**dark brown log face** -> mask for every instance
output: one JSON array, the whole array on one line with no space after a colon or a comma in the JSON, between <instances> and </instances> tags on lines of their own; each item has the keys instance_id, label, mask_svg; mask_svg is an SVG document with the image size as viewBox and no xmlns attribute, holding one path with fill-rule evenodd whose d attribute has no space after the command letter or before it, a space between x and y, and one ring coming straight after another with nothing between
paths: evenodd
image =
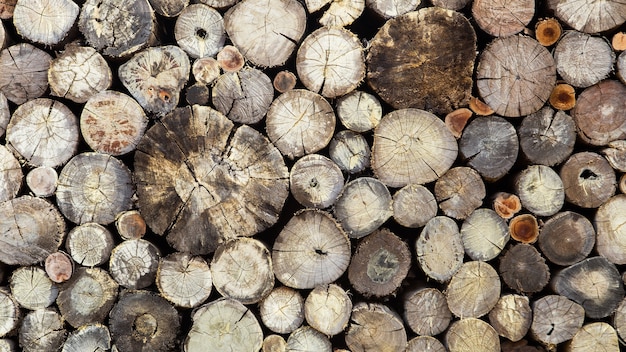
<instances>
[{"instance_id":1,"label":"dark brown log face","mask_svg":"<svg viewBox=\"0 0 626 352\"><path fill-rule=\"evenodd\" d=\"M538 237L538 245L544 255L552 262L559 265L571 265L582 260L590 253L594 246L596 234L592 224L588 219L577 213L567 211L555 215L545 222Z\"/></svg>"},{"instance_id":2,"label":"dark brown log face","mask_svg":"<svg viewBox=\"0 0 626 352\"><path fill-rule=\"evenodd\" d=\"M367 78L370 85L386 102L396 108L407 108L412 107L431 111L438 114L446 114L468 103L470 98L472 82L472 71L476 54L476 35L468 20L459 13L439 8L427 8L400 16L388 21L379 31L373 39L367 59L368 67Z\"/></svg>"},{"instance_id":3,"label":"dark brown log face","mask_svg":"<svg viewBox=\"0 0 626 352\"><path fill-rule=\"evenodd\" d=\"M519 292L532 293L541 291L548 283L550 276L549 269L545 262L545 260L535 248L536 247L526 244L518 244L509 249L501 259L499 269L501 275L505 283L513 289Z\"/></svg>"}]
</instances>

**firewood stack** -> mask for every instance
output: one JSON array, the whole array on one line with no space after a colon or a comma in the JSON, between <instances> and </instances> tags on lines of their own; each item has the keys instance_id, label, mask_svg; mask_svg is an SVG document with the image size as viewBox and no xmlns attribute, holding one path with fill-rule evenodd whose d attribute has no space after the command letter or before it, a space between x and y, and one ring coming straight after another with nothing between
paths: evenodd
<instances>
[{"instance_id":1,"label":"firewood stack","mask_svg":"<svg viewBox=\"0 0 626 352\"><path fill-rule=\"evenodd\" d=\"M570 351L620 351L626 339L626 65L626 4L616 0L513 0L439 0L428 3L415 0L0 0L0 352L22 351L338 351Z\"/></svg>"}]
</instances>

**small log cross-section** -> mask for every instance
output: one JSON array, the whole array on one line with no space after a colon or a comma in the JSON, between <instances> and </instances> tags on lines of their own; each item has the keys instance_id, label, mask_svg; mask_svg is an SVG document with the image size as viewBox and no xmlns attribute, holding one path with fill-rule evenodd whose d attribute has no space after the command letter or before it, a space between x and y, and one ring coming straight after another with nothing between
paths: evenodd
<instances>
[{"instance_id":1,"label":"small log cross-section","mask_svg":"<svg viewBox=\"0 0 626 352\"><path fill-rule=\"evenodd\" d=\"M582 33L575 31L567 31L557 44L554 52L554 56L557 71L564 81L576 87L585 88L595 84L608 77L612 70L615 59L615 54L607 40L601 37L594 37L588 34Z\"/></svg>"},{"instance_id":2,"label":"small log cross-section","mask_svg":"<svg viewBox=\"0 0 626 352\"><path fill-rule=\"evenodd\" d=\"M330 142L329 147L329 153L330 157L337 165L340 169L352 174L360 172L370 166L371 152L369 144L363 135L349 130L344 130L336 133Z\"/></svg>"},{"instance_id":3,"label":"small log cross-section","mask_svg":"<svg viewBox=\"0 0 626 352\"><path fill-rule=\"evenodd\" d=\"M412 107L427 110L439 114L446 114L468 103L470 98L472 83L472 74L476 52L476 34L469 21L460 13L435 7L430 7L396 17L386 22L373 39L367 58L368 68L367 76L369 84L383 100L396 108L407 108Z\"/></svg>"},{"instance_id":4,"label":"small log cross-section","mask_svg":"<svg viewBox=\"0 0 626 352\"><path fill-rule=\"evenodd\" d=\"M142 239L136 240L126 240L113 249L110 256L109 269L111 275L120 285L130 289L139 289L144 288L150 285L154 282L159 261L160 253L157 247L150 242Z\"/></svg>"},{"instance_id":5,"label":"small log cross-section","mask_svg":"<svg viewBox=\"0 0 626 352\"><path fill-rule=\"evenodd\" d=\"M596 249L599 254L615 264L626 264L626 229L623 225L626 221L626 214L623 210L626 206L626 195L622 194L618 194L610 199L601 206L600 206L595 215L594 224L597 231L596 244Z\"/></svg>"},{"instance_id":6,"label":"small log cross-section","mask_svg":"<svg viewBox=\"0 0 626 352\"><path fill-rule=\"evenodd\" d=\"M10 289L14 299L18 302L21 307L31 310L43 309L48 307L54 303L58 294L58 288L49 278L41 267L35 266L22 266L14 271L10 278Z\"/></svg>"},{"instance_id":7,"label":"small log cross-section","mask_svg":"<svg viewBox=\"0 0 626 352\"><path fill-rule=\"evenodd\" d=\"M538 341L548 345L555 345L571 339L583 324L585 316L585 311L583 307L561 295L548 295L538 299L532 304L533 316L530 331L531 335Z\"/></svg>"},{"instance_id":8,"label":"small log cross-section","mask_svg":"<svg viewBox=\"0 0 626 352\"><path fill-rule=\"evenodd\" d=\"M193 4L186 7L177 18L174 31L174 35L177 43L181 48L193 58L214 57L223 46L226 38L223 18L217 10L203 4Z\"/></svg>"},{"instance_id":9,"label":"small log cross-section","mask_svg":"<svg viewBox=\"0 0 626 352\"><path fill-rule=\"evenodd\" d=\"M382 117L382 108L381 104L375 96L363 91L354 91L337 99L336 104L336 108L337 114L342 124L347 128L356 132L366 132L376 127L379 123Z\"/></svg>"},{"instance_id":10,"label":"small log cross-section","mask_svg":"<svg viewBox=\"0 0 626 352\"><path fill-rule=\"evenodd\" d=\"M405 298L403 303L405 320L411 329L419 335L434 336L439 334L447 329L452 318L445 296L442 292L435 288L421 288L408 293Z\"/></svg>"},{"instance_id":11,"label":"small log cross-section","mask_svg":"<svg viewBox=\"0 0 626 352\"><path fill-rule=\"evenodd\" d=\"M584 208L597 208L606 202L616 192L617 182L615 172L606 159L598 154L590 152L581 152L573 155L561 166L560 176L563 182L566 201Z\"/></svg>"},{"instance_id":12,"label":"small log cross-section","mask_svg":"<svg viewBox=\"0 0 626 352\"><path fill-rule=\"evenodd\" d=\"M55 169L51 167L45 166L33 168L26 176L26 182L29 188L33 193L35 195L39 197L48 197L53 195L56 190L57 185L58 181L58 175Z\"/></svg>"},{"instance_id":13,"label":"small log cross-section","mask_svg":"<svg viewBox=\"0 0 626 352\"><path fill-rule=\"evenodd\" d=\"M554 170L549 167L542 165L531 165L519 174L515 183L516 192L520 199L523 206L537 216L550 216L555 214L563 207L565 196L562 180Z\"/></svg>"},{"instance_id":14,"label":"small log cross-section","mask_svg":"<svg viewBox=\"0 0 626 352\"><path fill-rule=\"evenodd\" d=\"M496 304L500 296L501 286L499 277L496 271L490 264L480 261L470 261L463 264L453 276L447 288L446 295L449 309L455 316L463 318L471 317L478 318L487 314Z\"/></svg>"},{"instance_id":15,"label":"small log cross-section","mask_svg":"<svg viewBox=\"0 0 626 352\"><path fill-rule=\"evenodd\" d=\"M382 304L376 303L368 303L360 302L354 305L351 317L351 321L345 336L345 341L348 347L352 351L370 351L401 352L405 349L407 342L407 335L401 317L394 311Z\"/></svg>"},{"instance_id":16,"label":"small log cross-section","mask_svg":"<svg viewBox=\"0 0 626 352\"><path fill-rule=\"evenodd\" d=\"M111 349L111 339L109 329L105 326L101 324L88 324L80 327L76 330L69 334L63 346L62 352L100 351L107 351Z\"/></svg>"},{"instance_id":17,"label":"small log cross-section","mask_svg":"<svg viewBox=\"0 0 626 352\"><path fill-rule=\"evenodd\" d=\"M20 306L7 289L3 287L4 288L0 288L0 316L2 317L2 321L0 321L0 338L8 334L14 330L18 325L20 321L21 316L20 311Z\"/></svg>"},{"instance_id":18,"label":"small log cross-section","mask_svg":"<svg viewBox=\"0 0 626 352\"><path fill-rule=\"evenodd\" d=\"M569 211L565 211L554 215L544 223L538 238L538 243L539 247L548 260L555 264L565 266L574 264L582 260L588 256L593 249L596 239L596 232L591 222L585 217L577 213Z\"/></svg>"},{"instance_id":19,"label":"small log cross-section","mask_svg":"<svg viewBox=\"0 0 626 352\"><path fill-rule=\"evenodd\" d=\"M420 267L428 277L440 282L444 282L448 281L463 263L464 249L458 226L455 221L450 218L443 216L437 216L428 221L416 241L415 246L417 260Z\"/></svg>"},{"instance_id":20,"label":"small log cross-section","mask_svg":"<svg viewBox=\"0 0 626 352\"><path fill-rule=\"evenodd\" d=\"M504 248L510 238L509 230L505 221L493 210L484 208L479 208L474 211L466 218L461 227L460 233L466 253L474 260L488 261L497 257Z\"/></svg>"},{"instance_id":21,"label":"small log cross-section","mask_svg":"<svg viewBox=\"0 0 626 352\"><path fill-rule=\"evenodd\" d=\"M341 194L336 201L334 209L334 213L343 228L351 238L360 238L369 234L381 226L393 214L391 194L385 185L377 179L369 177L360 177L346 184Z\"/></svg>"},{"instance_id":22,"label":"small log cross-section","mask_svg":"<svg viewBox=\"0 0 626 352\"><path fill-rule=\"evenodd\" d=\"M343 175L340 169L333 161L326 157L318 154L309 154L297 160L293 166L290 173L290 186L291 192L296 200L305 207L326 208L333 204L343 189L344 181Z\"/></svg>"},{"instance_id":23,"label":"small log cross-section","mask_svg":"<svg viewBox=\"0 0 626 352\"><path fill-rule=\"evenodd\" d=\"M398 190L393 196L393 217L396 222L405 227L412 228L416 228L424 226L430 220L437 215L438 206L434 195L425 187L421 185L411 184Z\"/></svg>"},{"instance_id":24,"label":"small log cross-section","mask_svg":"<svg viewBox=\"0 0 626 352\"><path fill-rule=\"evenodd\" d=\"M220 76L215 83L212 89L212 100L216 109L235 122L249 124L255 124L262 120L267 112L274 97L274 92L270 78L262 71L252 68L245 68L237 72L228 72Z\"/></svg>"},{"instance_id":25,"label":"small log cross-section","mask_svg":"<svg viewBox=\"0 0 626 352\"><path fill-rule=\"evenodd\" d=\"M80 8L73 0L29 0L27 1L18 1L15 7L13 17L13 22L18 33L29 40L47 45L53 45L58 43L64 39L74 24L79 14Z\"/></svg>"},{"instance_id":26,"label":"small log cross-section","mask_svg":"<svg viewBox=\"0 0 626 352\"><path fill-rule=\"evenodd\" d=\"M449 352L473 352L477 351L488 352L496 352L500 351L500 340L496 331L491 325L482 320L471 317L469 318L462 318L451 325L445 335L445 343Z\"/></svg>"},{"instance_id":27,"label":"small log cross-section","mask_svg":"<svg viewBox=\"0 0 626 352\"><path fill-rule=\"evenodd\" d=\"M493 328L497 331L499 335L504 337L514 342L521 340L527 333L530 327L532 320L532 311L529 302L529 298L526 296L512 294L502 295L494 308L488 313L489 321Z\"/></svg>"},{"instance_id":28,"label":"small log cross-section","mask_svg":"<svg viewBox=\"0 0 626 352\"><path fill-rule=\"evenodd\" d=\"M267 228L276 222L288 193L288 172L280 153L264 136L246 125L236 128L230 120L217 111L210 108L196 105L192 107L179 108L163 118L146 132L135 153L135 177L137 188L139 209L149 227L157 234L163 234L169 230L168 240L177 250L194 254L205 254L213 252L225 240L239 236L251 236Z\"/></svg>"},{"instance_id":29,"label":"small log cross-section","mask_svg":"<svg viewBox=\"0 0 626 352\"><path fill-rule=\"evenodd\" d=\"M290 333L300 327L305 318L304 313L304 300L299 291L285 286L280 286L271 291L259 304L259 314L264 326L274 332L284 334Z\"/></svg>"},{"instance_id":30,"label":"small log cross-section","mask_svg":"<svg viewBox=\"0 0 626 352\"><path fill-rule=\"evenodd\" d=\"M519 135L519 145L524 156L532 163L553 166L562 162L572 153L576 139L576 125L572 117L563 111L558 111L546 106L540 110L523 118L522 122L517 131Z\"/></svg>"},{"instance_id":31,"label":"small log cross-section","mask_svg":"<svg viewBox=\"0 0 626 352\"><path fill-rule=\"evenodd\" d=\"M56 351L60 350L66 337L66 331L64 328L64 320L60 314L53 308L33 310L25 316L22 321L19 330L19 345L26 351L38 352L51 351Z\"/></svg>"},{"instance_id":32,"label":"small log cross-section","mask_svg":"<svg viewBox=\"0 0 626 352\"><path fill-rule=\"evenodd\" d=\"M436 181L434 191L441 210L448 216L457 219L464 219L482 204L483 199L486 195L485 186L481 177L478 172L471 168L467 167L456 167L449 170Z\"/></svg>"},{"instance_id":33,"label":"small log cross-section","mask_svg":"<svg viewBox=\"0 0 626 352\"><path fill-rule=\"evenodd\" d=\"M346 328L352 311L352 302L348 293L339 286L335 284L323 285L318 286L310 292L304 303L304 312L307 323L317 330L326 335L331 336L338 334Z\"/></svg>"},{"instance_id":34,"label":"small log cross-section","mask_svg":"<svg viewBox=\"0 0 626 352\"><path fill-rule=\"evenodd\" d=\"M198 306L208 298L212 290L212 275L208 264L202 257L196 256L194 257L187 253L175 252L160 260L157 272L156 281L157 286L162 296L177 306L182 307L190 308Z\"/></svg>"},{"instance_id":35,"label":"small log cross-section","mask_svg":"<svg viewBox=\"0 0 626 352\"><path fill-rule=\"evenodd\" d=\"M510 234L513 239L522 243L530 244L535 243L539 234L539 225L537 221L536 217L531 214L522 214L517 216L516 216L509 221L509 228Z\"/></svg>"},{"instance_id":36,"label":"small log cross-section","mask_svg":"<svg viewBox=\"0 0 626 352\"><path fill-rule=\"evenodd\" d=\"M518 292L525 293L534 293L539 292L548 284L550 277L550 272L545 260L534 246L527 244L516 244L510 248L501 258L499 268L500 276L507 286Z\"/></svg>"},{"instance_id":37,"label":"small log cross-section","mask_svg":"<svg viewBox=\"0 0 626 352\"><path fill-rule=\"evenodd\" d=\"M83 266L95 266L103 264L108 261L114 245L114 240L112 234L103 226L96 223L86 223L75 227L68 233L65 245L73 260L77 263Z\"/></svg>"},{"instance_id":38,"label":"small log cross-section","mask_svg":"<svg viewBox=\"0 0 626 352\"><path fill-rule=\"evenodd\" d=\"M29 100L37 98L43 95L48 88L48 71L52 57L46 52L27 43L22 43L11 46L5 49L0 52L0 69L3 73L0 77L0 90L6 97L10 101L17 104L22 104Z\"/></svg>"}]
</instances>

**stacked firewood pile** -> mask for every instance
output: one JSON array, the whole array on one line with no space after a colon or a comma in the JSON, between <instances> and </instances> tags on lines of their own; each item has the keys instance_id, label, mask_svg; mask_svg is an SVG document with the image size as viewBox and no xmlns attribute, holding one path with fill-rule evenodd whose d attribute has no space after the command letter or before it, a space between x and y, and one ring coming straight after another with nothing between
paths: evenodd
<instances>
[{"instance_id":1,"label":"stacked firewood pile","mask_svg":"<svg viewBox=\"0 0 626 352\"><path fill-rule=\"evenodd\" d=\"M626 334L625 266L626 260L626 65L626 3L615 0L473 0L249 0L0 0L0 352L19 351L494 351L619 351Z\"/></svg>"}]
</instances>

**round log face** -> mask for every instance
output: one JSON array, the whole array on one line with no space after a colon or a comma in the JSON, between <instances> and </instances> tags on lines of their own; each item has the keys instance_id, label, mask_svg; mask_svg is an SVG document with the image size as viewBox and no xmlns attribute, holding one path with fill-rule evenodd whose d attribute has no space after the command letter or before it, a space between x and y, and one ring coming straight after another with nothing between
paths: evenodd
<instances>
[{"instance_id":1,"label":"round log face","mask_svg":"<svg viewBox=\"0 0 626 352\"><path fill-rule=\"evenodd\" d=\"M157 234L163 234L169 229L168 240L176 249L197 254L205 254L215 251L218 245L228 239L240 236L251 236L267 228L275 223L288 195L288 172L280 153L268 140L252 128L244 126L235 129L230 121L220 113L208 107L195 106L178 109L157 122L144 136L135 153L135 174L140 211L149 227Z\"/></svg>"},{"instance_id":2,"label":"round log face","mask_svg":"<svg viewBox=\"0 0 626 352\"><path fill-rule=\"evenodd\" d=\"M617 27L626 21L626 4L618 0L601 1L603 0L548 0L548 7L554 11L556 16L568 25L581 32L591 33L602 32ZM608 14L604 16L599 14Z\"/></svg>"}]
</instances>

